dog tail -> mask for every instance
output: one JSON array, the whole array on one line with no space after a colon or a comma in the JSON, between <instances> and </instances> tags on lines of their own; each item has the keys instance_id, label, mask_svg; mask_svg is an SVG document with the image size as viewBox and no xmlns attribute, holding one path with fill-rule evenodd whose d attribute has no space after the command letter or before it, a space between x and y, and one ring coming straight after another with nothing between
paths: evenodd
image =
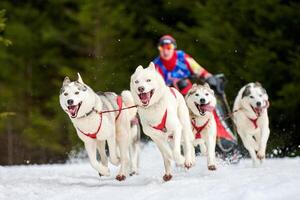
<instances>
[{"instance_id":1,"label":"dog tail","mask_svg":"<svg viewBox=\"0 0 300 200\"><path fill-rule=\"evenodd\" d=\"M133 97L130 91L126 90L123 90L121 94L123 101L125 105L125 107L130 107L135 105ZM128 111L130 118L131 119L135 118L137 113L137 108L135 107L128 109Z\"/></svg>"}]
</instances>

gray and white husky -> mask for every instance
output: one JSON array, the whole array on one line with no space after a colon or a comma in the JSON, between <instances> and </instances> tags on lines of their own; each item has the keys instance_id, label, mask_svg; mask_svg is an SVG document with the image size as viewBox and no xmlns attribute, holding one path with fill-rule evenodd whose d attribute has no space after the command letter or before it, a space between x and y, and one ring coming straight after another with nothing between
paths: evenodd
<instances>
[{"instance_id":1,"label":"gray and white husky","mask_svg":"<svg viewBox=\"0 0 300 200\"><path fill-rule=\"evenodd\" d=\"M262 84L255 82L257 83L250 83L246 85L240 89L234 103L233 112L234 121L236 125L238 133L242 140L245 147L249 152L253 162L253 165L256 166L259 164L259 160L264 160L265 156L266 147L270 132L269 127L269 121L268 116L267 109L269 105L268 96L265 89L260 85Z\"/></svg>"},{"instance_id":2,"label":"gray and white husky","mask_svg":"<svg viewBox=\"0 0 300 200\"><path fill-rule=\"evenodd\" d=\"M188 107L190 111L191 122L195 136L194 143L195 146L200 145L200 149L202 154L207 155L207 165L209 170L216 170L216 164L215 153L217 130L216 121L213 112L216 106L216 99L213 91L206 82L204 85L200 85L194 84L187 94L185 98Z\"/></svg>"},{"instance_id":3,"label":"gray and white husky","mask_svg":"<svg viewBox=\"0 0 300 200\"><path fill-rule=\"evenodd\" d=\"M108 92L96 94L89 86L84 83L79 73L78 74L78 80L71 82L68 77L65 78L60 92L59 99L61 107L69 116L76 130L78 137L84 142L85 148L88 154L90 162L93 168L97 170L100 175L110 176L108 165L108 161L105 150L105 145L107 141L109 152L110 160L113 165L121 165L116 179L120 181L125 179L129 172L130 164L131 166L131 173L137 173L138 167L139 139L139 133L136 125L131 126L131 120L136 117L137 109L133 108L124 110L120 109L134 105L133 98L130 91L123 91L120 97L114 93ZM101 163L97 159L97 149L100 155ZM116 110L116 112L102 112L108 110ZM130 153L131 163L129 163L128 154Z\"/></svg>"}]
</instances>

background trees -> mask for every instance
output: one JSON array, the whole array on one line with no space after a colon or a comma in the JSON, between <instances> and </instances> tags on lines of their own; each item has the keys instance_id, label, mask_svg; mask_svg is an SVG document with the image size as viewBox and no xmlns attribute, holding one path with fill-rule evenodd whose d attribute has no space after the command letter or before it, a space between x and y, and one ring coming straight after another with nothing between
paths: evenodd
<instances>
[{"instance_id":1,"label":"background trees","mask_svg":"<svg viewBox=\"0 0 300 200\"><path fill-rule=\"evenodd\" d=\"M234 1L200 0L189 2L181 0L165 0L143 1L123 0L122 2L98 0L76 1L67 0L63 1L50 0L46 1L29 0L25 1L17 1L1 0L0 9L6 9L0 13L0 113L12 112L16 115L8 115L0 117L0 164L40 163L49 162L63 162L72 148L80 147L80 143L71 124L59 106L58 95L64 75L76 79L76 72L80 72L85 81L96 90L109 90L118 92L129 87L129 76L139 64L146 65L157 55L156 43L159 37L166 33L172 34L177 40L179 48L185 50L212 73L224 73L229 81L226 89L231 104L240 86L250 81L259 81L266 87L271 100L270 115L272 132L270 140L269 153L273 149L281 149L281 155L298 156L300 142L298 117L300 98L299 94L300 76L299 13L300 5L297 1L281 0L252 1L246 0L238 0ZM12 44L5 43L2 38L10 40ZM6 25L5 31L3 25L5 21Z\"/></svg>"}]
</instances>

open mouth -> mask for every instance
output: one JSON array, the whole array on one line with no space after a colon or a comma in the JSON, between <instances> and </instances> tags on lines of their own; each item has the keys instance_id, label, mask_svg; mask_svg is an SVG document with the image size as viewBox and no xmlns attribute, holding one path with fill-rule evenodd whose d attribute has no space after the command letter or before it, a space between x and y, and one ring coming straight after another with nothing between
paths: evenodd
<instances>
[{"instance_id":1,"label":"open mouth","mask_svg":"<svg viewBox=\"0 0 300 200\"><path fill-rule=\"evenodd\" d=\"M149 103L153 94L154 94L154 89L152 89L152 90L146 93L142 93L138 94L139 97L143 105L143 106L147 106Z\"/></svg>"},{"instance_id":2,"label":"open mouth","mask_svg":"<svg viewBox=\"0 0 300 200\"><path fill-rule=\"evenodd\" d=\"M66 107L68 108L67 111L70 115L71 117L72 118L76 118L79 110L82 103L83 102L81 102L76 105L72 105Z\"/></svg>"},{"instance_id":3,"label":"open mouth","mask_svg":"<svg viewBox=\"0 0 300 200\"><path fill-rule=\"evenodd\" d=\"M263 108L261 107L255 107L251 106L252 109L259 117L262 112Z\"/></svg>"},{"instance_id":4,"label":"open mouth","mask_svg":"<svg viewBox=\"0 0 300 200\"><path fill-rule=\"evenodd\" d=\"M194 102L198 110L200 115L203 116L204 116L207 111L210 112L212 112L214 109L214 107L210 105L210 102L209 102L205 104L199 104L195 102Z\"/></svg>"}]
</instances>

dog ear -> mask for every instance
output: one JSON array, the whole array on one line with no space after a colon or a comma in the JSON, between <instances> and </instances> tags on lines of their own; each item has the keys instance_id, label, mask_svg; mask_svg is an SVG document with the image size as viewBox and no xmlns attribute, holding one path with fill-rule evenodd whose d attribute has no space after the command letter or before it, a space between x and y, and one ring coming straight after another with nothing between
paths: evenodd
<instances>
[{"instance_id":1,"label":"dog ear","mask_svg":"<svg viewBox=\"0 0 300 200\"><path fill-rule=\"evenodd\" d=\"M77 82L82 83L80 84L84 84L84 83L81 77L80 73L77 73L78 77Z\"/></svg>"},{"instance_id":2,"label":"dog ear","mask_svg":"<svg viewBox=\"0 0 300 200\"><path fill-rule=\"evenodd\" d=\"M262 84L259 82L257 81L253 84L257 87L262 87Z\"/></svg>"},{"instance_id":3,"label":"dog ear","mask_svg":"<svg viewBox=\"0 0 300 200\"><path fill-rule=\"evenodd\" d=\"M152 62L150 62L149 67L148 65L149 69L154 70L156 70L155 67L154 63Z\"/></svg>"},{"instance_id":4,"label":"dog ear","mask_svg":"<svg viewBox=\"0 0 300 200\"><path fill-rule=\"evenodd\" d=\"M244 90L242 94L242 98L243 98L250 95L251 92L250 91L251 86L249 85L247 85Z\"/></svg>"},{"instance_id":5,"label":"dog ear","mask_svg":"<svg viewBox=\"0 0 300 200\"><path fill-rule=\"evenodd\" d=\"M67 75L64 79L63 84L63 86L67 85L71 82L68 76Z\"/></svg>"},{"instance_id":6,"label":"dog ear","mask_svg":"<svg viewBox=\"0 0 300 200\"><path fill-rule=\"evenodd\" d=\"M192 88L196 88L198 86L195 82L192 86Z\"/></svg>"},{"instance_id":7,"label":"dog ear","mask_svg":"<svg viewBox=\"0 0 300 200\"><path fill-rule=\"evenodd\" d=\"M205 82L203 86L210 89L210 88L209 84Z\"/></svg>"},{"instance_id":8,"label":"dog ear","mask_svg":"<svg viewBox=\"0 0 300 200\"><path fill-rule=\"evenodd\" d=\"M143 67L140 65L136 68L135 73L140 71L143 70Z\"/></svg>"}]
</instances>

